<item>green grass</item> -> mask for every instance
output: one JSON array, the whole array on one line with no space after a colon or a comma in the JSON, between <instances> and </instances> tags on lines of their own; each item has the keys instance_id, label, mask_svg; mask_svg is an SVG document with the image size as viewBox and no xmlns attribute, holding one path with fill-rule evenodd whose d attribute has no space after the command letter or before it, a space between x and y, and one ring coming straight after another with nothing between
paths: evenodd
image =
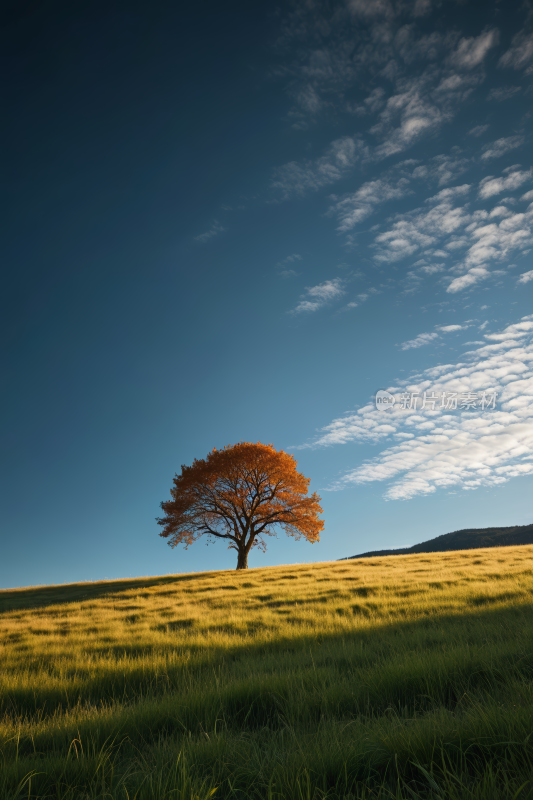
<instances>
[{"instance_id":1,"label":"green grass","mask_svg":"<svg viewBox=\"0 0 533 800\"><path fill-rule=\"evenodd\" d=\"M249 570L0 591L0 752L0 798L99 798L201 800L221 798L311 800L342 798L426 798L524 800L533 796L533 545Z\"/></svg>"}]
</instances>

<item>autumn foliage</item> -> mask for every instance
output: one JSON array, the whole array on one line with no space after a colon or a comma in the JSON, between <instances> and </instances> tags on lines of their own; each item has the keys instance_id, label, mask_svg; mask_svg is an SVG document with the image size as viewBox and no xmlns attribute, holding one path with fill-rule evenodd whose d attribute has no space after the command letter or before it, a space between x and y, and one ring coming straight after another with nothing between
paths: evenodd
<instances>
[{"instance_id":1,"label":"autumn foliage","mask_svg":"<svg viewBox=\"0 0 533 800\"><path fill-rule=\"evenodd\" d=\"M312 543L318 542L324 523L318 516L322 511L317 493L308 496L309 479L296 470L297 463L293 456L268 444L241 442L212 452L203 460L196 459L191 466L182 466L181 475L175 475L171 492L172 500L160 503L165 516L156 520L163 528L160 536L168 538L171 548L183 543L186 548L204 535L230 541L229 547L238 551L237 569L247 569L248 554L254 546L266 551L266 536L276 535L276 530L280 528L297 539L303 537Z\"/></svg>"}]
</instances>

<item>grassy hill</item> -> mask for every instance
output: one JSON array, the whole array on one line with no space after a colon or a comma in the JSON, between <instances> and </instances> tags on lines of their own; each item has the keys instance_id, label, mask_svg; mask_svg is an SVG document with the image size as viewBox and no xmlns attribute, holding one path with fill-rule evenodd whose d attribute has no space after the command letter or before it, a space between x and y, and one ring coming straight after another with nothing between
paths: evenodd
<instances>
[{"instance_id":1,"label":"grassy hill","mask_svg":"<svg viewBox=\"0 0 533 800\"><path fill-rule=\"evenodd\" d=\"M533 797L533 751L531 737L533 709L533 546L522 546L459 552L209 573L0 591L0 707L0 798L207 800L211 798L294 800L415 798L520 800Z\"/></svg>"},{"instance_id":2,"label":"grassy hill","mask_svg":"<svg viewBox=\"0 0 533 800\"><path fill-rule=\"evenodd\" d=\"M533 525L525 525L500 528L465 529L446 534L407 548L388 550L372 551L348 557L341 560L399 555L433 553L472 549L533 544Z\"/></svg>"}]
</instances>

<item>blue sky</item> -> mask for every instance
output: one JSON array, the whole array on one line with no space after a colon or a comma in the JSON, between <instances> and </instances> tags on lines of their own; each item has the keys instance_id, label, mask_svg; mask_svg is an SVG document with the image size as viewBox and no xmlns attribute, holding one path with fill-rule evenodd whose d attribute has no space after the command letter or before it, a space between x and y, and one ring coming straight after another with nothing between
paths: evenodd
<instances>
[{"instance_id":1,"label":"blue sky","mask_svg":"<svg viewBox=\"0 0 533 800\"><path fill-rule=\"evenodd\" d=\"M533 98L533 8L530 2L348 0L324 2L206 4L183 12L181 4L57 2L42 7L29 2L7 4L1 32L4 67L2 144L4 197L2 238L3 420L0 587L232 568L235 554L220 544L170 550L154 521L181 465L238 440L270 442L291 452L323 500L325 527L319 545L274 538L266 555L252 551L250 566L336 559L369 549L402 547L460 528L532 523L529 495L533 484L533 166L530 129ZM380 388L394 396L394 406L379 411L373 399Z\"/></svg>"}]
</instances>

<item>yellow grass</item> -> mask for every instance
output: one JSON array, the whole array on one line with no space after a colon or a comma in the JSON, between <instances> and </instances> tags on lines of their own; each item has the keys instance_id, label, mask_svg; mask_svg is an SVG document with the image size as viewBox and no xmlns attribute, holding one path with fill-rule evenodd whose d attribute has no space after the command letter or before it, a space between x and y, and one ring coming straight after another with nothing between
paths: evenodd
<instances>
[{"instance_id":1,"label":"yellow grass","mask_svg":"<svg viewBox=\"0 0 533 800\"><path fill-rule=\"evenodd\" d=\"M130 580L0 591L0 656L3 666L2 681L10 671L18 672L21 666L32 670L31 664L54 661L70 671L94 670L95 663L115 665L120 649L123 655L143 651L164 656L180 648L222 647L240 642L262 642L364 628L441 613L459 613L485 603L529 602L533 585L533 545L435 554L403 556L233 571L211 572ZM36 671L38 683L43 675Z\"/></svg>"},{"instance_id":2,"label":"yellow grass","mask_svg":"<svg viewBox=\"0 0 533 800\"><path fill-rule=\"evenodd\" d=\"M482 643L483 630L513 623L490 615L512 611L529 614L533 591L533 545L422 555L413 555L187 575L0 591L0 697L4 716L0 725L0 745L7 754L12 741L39 741L44 753L53 740L56 754L63 746L57 737L64 734L69 741L81 725L125 720L125 715L139 713L142 703L150 702L151 720L162 698L179 697L183 708L188 695L211 697L217 691L237 691L237 679L244 681L254 668L263 676L256 692L262 693L271 676L282 687L292 673L303 667L308 650L317 669L314 653L324 643L330 647L329 661L323 660L324 671L338 659L339 648L371 646L376 636L388 648L392 636L404 636L405 665L415 651L420 658L429 630L418 623L433 621L431 646L443 652L462 646L457 624L468 625ZM494 653L501 653L511 645L494 640ZM240 662L231 675L230 660ZM190 731L190 721L182 725Z\"/></svg>"}]
</instances>

